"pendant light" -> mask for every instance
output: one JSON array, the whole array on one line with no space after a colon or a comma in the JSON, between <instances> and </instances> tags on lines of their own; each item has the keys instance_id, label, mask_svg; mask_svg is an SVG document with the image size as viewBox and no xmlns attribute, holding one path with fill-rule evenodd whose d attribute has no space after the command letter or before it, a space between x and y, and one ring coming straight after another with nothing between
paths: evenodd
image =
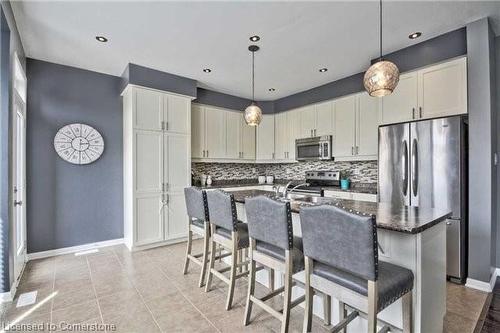
<instances>
[{"instance_id":1,"label":"pendant light","mask_svg":"<svg viewBox=\"0 0 500 333\"><path fill-rule=\"evenodd\" d=\"M392 62L387 60L383 60L382 55L382 0L379 1L380 20L380 56L378 61L369 67L364 76L364 87L371 97L382 97L391 94L396 87L399 81L399 68Z\"/></svg>"},{"instance_id":2,"label":"pendant light","mask_svg":"<svg viewBox=\"0 0 500 333\"><path fill-rule=\"evenodd\" d=\"M244 117L247 124L251 126L258 126L262 119L262 111L260 107L255 103L254 89L255 83L255 77L254 60L255 52L261 49L256 45L250 45L248 49L252 54L252 103L245 110Z\"/></svg>"}]
</instances>

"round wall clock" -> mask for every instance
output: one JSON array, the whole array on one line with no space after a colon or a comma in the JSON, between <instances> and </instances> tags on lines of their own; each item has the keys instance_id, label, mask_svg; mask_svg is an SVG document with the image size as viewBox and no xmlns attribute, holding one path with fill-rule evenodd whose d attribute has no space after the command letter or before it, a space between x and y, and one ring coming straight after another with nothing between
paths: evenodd
<instances>
[{"instance_id":1,"label":"round wall clock","mask_svg":"<svg viewBox=\"0 0 500 333\"><path fill-rule=\"evenodd\" d=\"M59 156L66 161L75 164L88 164L94 162L100 157L104 150L104 141L100 133L92 127L85 124L76 123L64 126L58 131L54 138L54 147Z\"/></svg>"}]
</instances>

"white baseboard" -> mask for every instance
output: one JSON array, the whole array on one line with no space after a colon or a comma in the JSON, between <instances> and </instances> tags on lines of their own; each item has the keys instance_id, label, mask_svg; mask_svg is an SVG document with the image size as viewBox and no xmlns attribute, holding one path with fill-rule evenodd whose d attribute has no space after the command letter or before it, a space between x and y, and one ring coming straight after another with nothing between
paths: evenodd
<instances>
[{"instance_id":1,"label":"white baseboard","mask_svg":"<svg viewBox=\"0 0 500 333\"><path fill-rule=\"evenodd\" d=\"M45 258L60 255L73 253L83 251L105 247L110 246L122 244L124 243L124 239L122 238L120 239L116 239L99 242L94 243L90 243L76 246L57 249L39 252L31 253L27 254L28 261L31 260Z\"/></svg>"},{"instance_id":2,"label":"white baseboard","mask_svg":"<svg viewBox=\"0 0 500 333\"><path fill-rule=\"evenodd\" d=\"M500 276L500 268L495 268L497 269L494 269L489 283L487 282L482 281L469 278L467 278L465 286L469 288L470 288L486 292L492 292L496 282L497 277Z\"/></svg>"}]
</instances>

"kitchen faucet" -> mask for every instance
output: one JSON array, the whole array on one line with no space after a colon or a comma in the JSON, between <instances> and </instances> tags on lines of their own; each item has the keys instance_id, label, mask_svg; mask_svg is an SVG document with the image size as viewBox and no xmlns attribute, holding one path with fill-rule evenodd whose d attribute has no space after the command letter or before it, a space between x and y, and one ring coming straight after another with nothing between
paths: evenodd
<instances>
[{"instance_id":1,"label":"kitchen faucet","mask_svg":"<svg viewBox=\"0 0 500 333\"><path fill-rule=\"evenodd\" d=\"M290 186L292 182L289 182L286 186L284 192L283 191L283 196L286 197L288 193L291 193L296 189L303 186L309 186L310 184L306 182L304 183L299 184L293 187L292 189L288 190L289 185Z\"/></svg>"}]
</instances>

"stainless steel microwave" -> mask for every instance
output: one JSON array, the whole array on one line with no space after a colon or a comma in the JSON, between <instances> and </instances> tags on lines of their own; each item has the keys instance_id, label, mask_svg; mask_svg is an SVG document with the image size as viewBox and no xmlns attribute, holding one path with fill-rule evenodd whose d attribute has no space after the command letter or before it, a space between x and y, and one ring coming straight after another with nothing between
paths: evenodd
<instances>
[{"instance_id":1,"label":"stainless steel microwave","mask_svg":"<svg viewBox=\"0 0 500 333\"><path fill-rule=\"evenodd\" d=\"M300 161L311 160L332 160L332 138L331 134L326 136L323 136L299 139L296 140L296 160Z\"/></svg>"}]
</instances>

